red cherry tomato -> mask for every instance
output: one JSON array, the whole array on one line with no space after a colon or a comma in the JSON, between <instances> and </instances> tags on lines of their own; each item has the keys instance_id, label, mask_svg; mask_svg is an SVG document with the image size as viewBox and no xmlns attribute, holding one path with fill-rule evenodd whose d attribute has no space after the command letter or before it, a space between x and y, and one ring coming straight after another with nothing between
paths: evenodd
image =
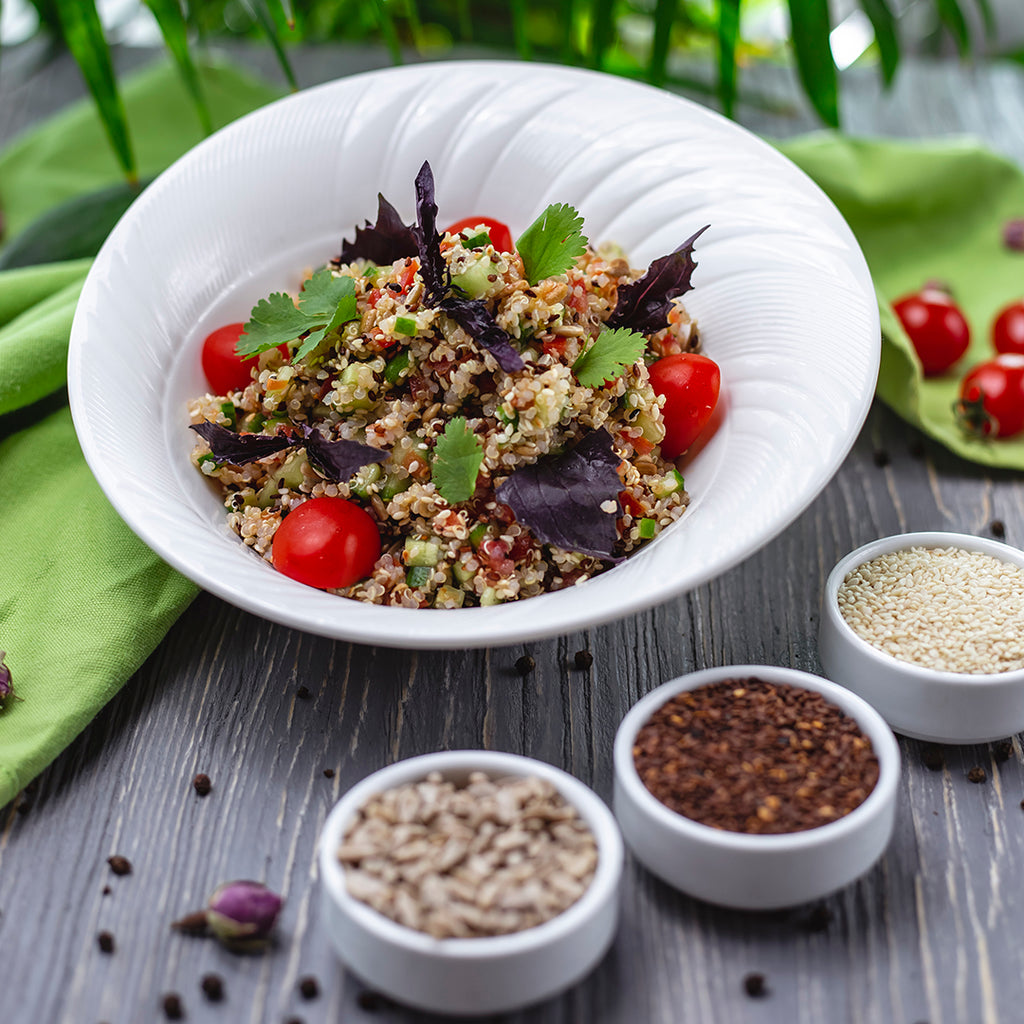
<instances>
[{"instance_id":1,"label":"red cherry tomato","mask_svg":"<svg viewBox=\"0 0 1024 1024\"><path fill-rule=\"evenodd\" d=\"M242 389L251 382L251 368L256 366L258 357L252 356L244 359L237 354L236 345L245 325L241 323L232 323L214 330L204 341L201 358L203 370L213 392L219 395ZM285 358L289 358L289 350L286 344L277 346Z\"/></svg>"},{"instance_id":2,"label":"red cherry tomato","mask_svg":"<svg viewBox=\"0 0 1024 1024\"><path fill-rule=\"evenodd\" d=\"M898 300L893 307L914 347L921 362L924 375L931 376L943 373L959 360L969 346L970 334L967 322L963 314L947 293L937 288L927 288Z\"/></svg>"},{"instance_id":3,"label":"red cherry tomato","mask_svg":"<svg viewBox=\"0 0 1024 1024\"><path fill-rule=\"evenodd\" d=\"M710 419L717 403L720 389L720 373L718 365L706 356L695 353L681 353L665 357L653 363L649 369L651 384L656 394L666 396L662 412L667 434L661 444L661 454L667 459L675 459L690 447Z\"/></svg>"},{"instance_id":4,"label":"red cherry tomato","mask_svg":"<svg viewBox=\"0 0 1024 1024\"><path fill-rule=\"evenodd\" d=\"M965 430L978 436L1008 437L1024 431L1024 353L1007 353L972 368L963 379L960 390L960 400L956 406L957 417Z\"/></svg>"},{"instance_id":5,"label":"red cherry tomato","mask_svg":"<svg viewBox=\"0 0 1024 1024\"><path fill-rule=\"evenodd\" d=\"M993 324L992 334L994 346L998 353L1024 353L1024 300L1020 300L1004 307L997 316Z\"/></svg>"},{"instance_id":6,"label":"red cherry tomato","mask_svg":"<svg viewBox=\"0 0 1024 1024\"><path fill-rule=\"evenodd\" d=\"M510 229L503 223L488 217L471 216L456 222L449 226L446 230L448 234L455 234L467 229L471 230L480 225L485 225L492 244L497 252L512 252L514 249Z\"/></svg>"},{"instance_id":7,"label":"red cherry tomato","mask_svg":"<svg viewBox=\"0 0 1024 1024\"><path fill-rule=\"evenodd\" d=\"M276 569L301 583L322 589L346 587L369 575L381 551L381 541L378 528L372 517L357 504L339 497L322 496L308 500L287 515L280 525L273 539L272 560Z\"/></svg>"}]
</instances>

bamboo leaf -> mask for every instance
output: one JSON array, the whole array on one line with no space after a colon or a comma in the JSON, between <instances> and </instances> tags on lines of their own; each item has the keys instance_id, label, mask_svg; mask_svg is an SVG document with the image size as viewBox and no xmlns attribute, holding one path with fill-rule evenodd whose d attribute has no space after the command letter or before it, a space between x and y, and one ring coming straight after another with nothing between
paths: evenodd
<instances>
[{"instance_id":1,"label":"bamboo leaf","mask_svg":"<svg viewBox=\"0 0 1024 1024\"><path fill-rule=\"evenodd\" d=\"M950 32L956 43L958 51L961 57L966 57L970 51L970 30L957 0L936 0L936 6L940 19Z\"/></svg>"},{"instance_id":2,"label":"bamboo leaf","mask_svg":"<svg viewBox=\"0 0 1024 1024\"><path fill-rule=\"evenodd\" d=\"M383 36L392 60L393 64L403 64L400 42L394 20L385 0L373 0L374 9L377 17L379 28Z\"/></svg>"},{"instance_id":3,"label":"bamboo leaf","mask_svg":"<svg viewBox=\"0 0 1024 1024\"><path fill-rule=\"evenodd\" d=\"M470 10L470 0L456 0L457 20L459 35L460 39L465 42L471 41L472 37L472 20Z\"/></svg>"},{"instance_id":4,"label":"bamboo leaf","mask_svg":"<svg viewBox=\"0 0 1024 1024\"><path fill-rule=\"evenodd\" d=\"M57 9L65 41L82 74L97 105L104 128L117 158L129 182L137 183L138 175L123 103L118 89L109 46L106 40L94 0L57 0Z\"/></svg>"},{"instance_id":5,"label":"bamboo leaf","mask_svg":"<svg viewBox=\"0 0 1024 1024\"><path fill-rule=\"evenodd\" d=\"M156 19L165 43L175 62L183 82L192 99L204 133L208 135L213 129L210 111L191 53L188 40L186 22L178 0L143 0Z\"/></svg>"},{"instance_id":6,"label":"bamboo leaf","mask_svg":"<svg viewBox=\"0 0 1024 1024\"><path fill-rule=\"evenodd\" d=\"M976 0L977 7L981 15L985 30L986 38L990 40L996 40L998 29L991 5L990 0Z\"/></svg>"},{"instance_id":7,"label":"bamboo leaf","mask_svg":"<svg viewBox=\"0 0 1024 1024\"><path fill-rule=\"evenodd\" d=\"M291 65L284 48L278 27L268 7L268 0L242 0L245 7L258 22L268 39L292 91L297 92L299 87Z\"/></svg>"},{"instance_id":8,"label":"bamboo leaf","mask_svg":"<svg viewBox=\"0 0 1024 1024\"><path fill-rule=\"evenodd\" d=\"M564 64L575 63L574 28L576 23L575 16L575 0L560 0L558 23L560 27L560 37L558 49L558 62Z\"/></svg>"},{"instance_id":9,"label":"bamboo leaf","mask_svg":"<svg viewBox=\"0 0 1024 1024\"><path fill-rule=\"evenodd\" d=\"M532 47L530 42L527 21L527 12L525 0L510 0L510 10L512 22L513 35L517 52L523 60L532 60Z\"/></svg>"},{"instance_id":10,"label":"bamboo leaf","mask_svg":"<svg viewBox=\"0 0 1024 1024\"><path fill-rule=\"evenodd\" d=\"M871 22L879 52L883 80L886 86L892 84L900 57L900 49L895 18L885 0L860 0L861 7Z\"/></svg>"},{"instance_id":11,"label":"bamboo leaf","mask_svg":"<svg viewBox=\"0 0 1024 1024\"><path fill-rule=\"evenodd\" d=\"M422 22L418 7L417 0L406 0L406 14L413 43L417 51L423 53L423 43Z\"/></svg>"},{"instance_id":12,"label":"bamboo leaf","mask_svg":"<svg viewBox=\"0 0 1024 1024\"><path fill-rule=\"evenodd\" d=\"M828 126L839 128L837 73L830 46L830 20L827 0L788 0L791 25L791 37L798 73L805 92L819 116Z\"/></svg>"},{"instance_id":13,"label":"bamboo leaf","mask_svg":"<svg viewBox=\"0 0 1024 1024\"><path fill-rule=\"evenodd\" d=\"M292 5L291 0L279 0L281 10L289 30L294 31L296 24L293 3Z\"/></svg>"},{"instance_id":14,"label":"bamboo leaf","mask_svg":"<svg viewBox=\"0 0 1024 1024\"><path fill-rule=\"evenodd\" d=\"M615 38L614 0L591 0L591 20L592 26L590 64L596 68L601 68L604 62L605 55Z\"/></svg>"},{"instance_id":15,"label":"bamboo leaf","mask_svg":"<svg viewBox=\"0 0 1024 1024\"><path fill-rule=\"evenodd\" d=\"M678 0L657 0L654 15L654 31L647 75L648 81L653 85L660 86L664 84L672 30L678 10Z\"/></svg>"},{"instance_id":16,"label":"bamboo leaf","mask_svg":"<svg viewBox=\"0 0 1024 1024\"><path fill-rule=\"evenodd\" d=\"M723 112L728 117L733 117L736 96L737 74L736 48L739 35L740 0L719 0L718 9L718 65L719 69L718 92Z\"/></svg>"}]
</instances>

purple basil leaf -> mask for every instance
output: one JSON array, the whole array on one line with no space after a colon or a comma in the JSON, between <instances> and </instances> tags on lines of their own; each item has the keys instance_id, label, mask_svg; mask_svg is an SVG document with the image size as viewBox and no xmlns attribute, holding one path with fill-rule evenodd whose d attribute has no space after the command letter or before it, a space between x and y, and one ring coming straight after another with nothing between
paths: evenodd
<instances>
[{"instance_id":1,"label":"purple basil leaf","mask_svg":"<svg viewBox=\"0 0 1024 1024\"><path fill-rule=\"evenodd\" d=\"M618 511L617 495L622 486L617 470L621 460L613 449L611 436L605 428L599 428L586 435L576 446L561 453L542 456L534 463L513 472L496 490L497 499L512 508L517 520L527 526L540 541L557 545L564 549L608 560L616 559L612 551L617 540L616 514L603 511L600 506L603 502L614 500Z\"/></svg>"},{"instance_id":2,"label":"purple basil leaf","mask_svg":"<svg viewBox=\"0 0 1024 1024\"><path fill-rule=\"evenodd\" d=\"M644 335L666 328L672 300L691 290L691 278L697 264L693 258L694 241L711 225L706 225L688 239L673 252L653 261L644 276L637 281L619 288L616 306L606 323L609 328L626 327Z\"/></svg>"},{"instance_id":3,"label":"purple basil leaf","mask_svg":"<svg viewBox=\"0 0 1024 1024\"><path fill-rule=\"evenodd\" d=\"M467 300L450 295L441 300L439 308L458 323L477 343L491 352L503 370L510 372L522 370L525 365L521 357L511 343L509 336L496 322L493 316L481 300Z\"/></svg>"},{"instance_id":4,"label":"purple basil leaf","mask_svg":"<svg viewBox=\"0 0 1024 1024\"><path fill-rule=\"evenodd\" d=\"M359 258L367 259L378 265L388 265L401 258L417 254L417 244L413 229L402 222L397 210L378 192L378 212L376 224L371 225L368 220L363 228L355 228L355 236L352 242L343 239L341 251L336 260L340 263L348 263Z\"/></svg>"},{"instance_id":5,"label":"purple basil leaf","mask_svg":"<svg viewBox=\"0 0 1024 1024\"><path fill-rule=\"evenodd\" d=\"M387 461L388 453L361 443L345 439L327 441L320 432L303 423L298 425L303 437L307 458L311 466L323 477L334 482L346 482L360 469L372 463L381 463Z\"/></svg>"},{"instance_id":6,"label":"purple basil leaf","mask_svg":"<svg viewBox=\"0 0 1024 1024\"><path fill-rule=\"evenodd\" d=\"M420 274L425 285L424 301L427 306L436 306L446 294L450 286L450 277L447 265L440 251L441 237L437 230L436 219L438 210L435 200L434 180L429 163L425 160L415 180L417 224L412 230L416 243L420 266Z\"/></svg>"},{"instance_id":7,"label":"purple basil leaf","mask_svg":"<svg viewBox=\"0 0 1024 1024\"><path fill-rule=\"evenodd\" d=\"M215 461L219 464L226 463L241 466L276 453L293 446L296 442L285 436L267 436L252 434L242 435L208 420L190 427L208 442Z\"/></svg>"}]
</instances>

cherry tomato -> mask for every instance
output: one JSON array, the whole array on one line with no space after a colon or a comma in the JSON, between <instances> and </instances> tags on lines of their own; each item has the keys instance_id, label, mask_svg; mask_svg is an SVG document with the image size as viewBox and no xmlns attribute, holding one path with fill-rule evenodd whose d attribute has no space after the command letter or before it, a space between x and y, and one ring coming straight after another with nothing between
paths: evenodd
<instances>
[{"instance_id":1,"label":"cherry tomato","mask_svg":"<svg viewBox=\"0 0 1024 1024\"><path fill-rule=\"evenodd\" d=\"M955 407L957 417L964 429L977 436L1008 437L1024 431L1024 353L1007 353L972 368L963 379L960 389L960 400Z\"/></svg>"},{"instance_id":2,"label":"cherry tomato","mask_svg":"<svg viewBox=\"0 0 1024 1024\"><path fill-rule=\"evenodd\" d=\"M704 355L686 352L664 357L651 365L649 371L652 387L657 394L666 396L662 412L667 434L661 444L661 454L667 459L675 459L690 447L710 419L717 403L720 389L720 372L717 364Z\"/></svg>"},{"instance_id":3,"label":"cherry tomato","mask_svg":"<svg viewBox=\"0 0 1024 1024\"><path fill-rule=\"evenodd\" d=\"M994 346L998 353L1024 353L1024 300L1020 300L1004 307L997 316L993 324L992 334Z\"/></svg>"},{"instance_id":4,"label":"cherry tomato","mask_svg":"<svg viewBox=\"0 0 1024 1024\"><path fill-rule=\"evenodd\" d=\"M244 359L237 354L236 345L245 325L241 323L232 323L216 329L204 340L201 358L202 367L213 392L220 395L245 388L251 382L251 370L257 363L257 356L252 356ZM277 346L285 358L289 358L289 350L286 344Z\"/></svg>"},{"instance_id":5,"label":"cherry tomato","mask_svg":"<svg viewBox=\"0 0 1024 1024\"><path fill-rule=\"evenodd\" d=\"M921 291L898 300L893 307L914 347L921 362L924 375L931 376L943 373L959 360L969 346L970 336L969 327L963 314L948 294L938 288L926 287Z\"/></svg>"},{"instance_id":6,"label":"cherry tomato","mask_svg":"<svg viewBox=\"0 0 1024 1024\"><path fill-rule=\"evenodd\" d=\"M369 575L381 551L381 541L378 528L372 517L360 506L343 498L324 496L310 499L288 514L273 537L272 560L276 569L301 583L322 589L346 587Z\"/></svg>"},{"instance_id":7,"label":"cherry tomato","mask_svg":"<svg viewBox=\"0 0 1024 1024\"><path fill-rule=\"evenodd\" d=\"M485 225L492 244L497 252L510 252L514 251L511 233L508 227L502 222L486 217L471 216L456 222L449 226L446 230L449 234L456 234L463 230L469 229L471 230L480 225Z\"/></svg>"}]
</instances>

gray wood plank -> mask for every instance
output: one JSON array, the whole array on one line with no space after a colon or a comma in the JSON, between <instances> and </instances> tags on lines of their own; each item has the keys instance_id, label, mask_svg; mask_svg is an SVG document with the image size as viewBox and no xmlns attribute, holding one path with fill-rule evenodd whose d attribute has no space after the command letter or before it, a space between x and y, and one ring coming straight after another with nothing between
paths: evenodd
<instances>
[{"instance_id":1,"label":"gray wood plank","mask_svg":"<svg viewBox=\"0 0 1024 1024\"><path fill-rule=\"evenodd\" d=\"M260 621L207 595L200 596L137 675L27 794L0 814L0 946L6 954L0 1020L14 1024L158 1021L161 993L178 991L191 1021L206 1022L424 1022L432 1018L393 1007L360 1007L362 985L342 971L327 946L320 918L315 858L316 836L330 806L349 785L391 760L440 748L483 746L526 753L565 767L609 797L611 741L622 714L643 692L680 673L715 663L777 663L820 672L814 641L822 583L838 556L874 536L913 529L954 529L986 535L999 517L1011 543L1024 543L1024 490L1018 476L964 464L877 404L842 469L809 509L772 543L720 578L659 608L576 635L489 651L416 653L337 643ZM1018 740L1008 761L997 762L989 745L945 749L945 769L931 773L921 763L921 745L905 739L901 806L894 843L881 864L865 878L818 905L769 915L722 911L682 896L630 863L623 892L623 924L613 950L592 976L564 996L505 1020L533 1024L583 1021L712 1024L928 1022L935 1024L1015 1022L1024 996L1024 955L1013 939L1020 916L1024 779ZM872 75L848 75L843 109L852 130L895 136L970 131L1024 164L1022 72L1014 68L907 64L891 94L882 96ZM235 957L211 943L171 934L168 922L197 906L220 880L233 877L262 878L288 897L276 946L263 957ZM0 103L0 140L77 94L81 87L66 62L26 75L14 88L22 113ZM780 137L814 125L783 71L746 77L746 86L798 111L794 116L745 103L742 120L756 130ZM299 73L309 83L339 72L337 52L304 54ZM207 1004L197 986L207 970L224 976L226 1003ZM745 996L741 981L751 970L766 974L769 994L758 1001ZM316 1001L301 1001L295 983L304 974L316 974L323 990ZM115 879L104 860L116 852L133 860L133 874ZM199 799L189 784L197 770L212 776L213 792ZM101 928L114 932L118 950L104 956L94 940ZM576 670L571 655L584 647L595 654L591 670ZM965 775L976 763L987 767L990 781L974 786ZM536 667L524 678L513 667L526 650ZM3 76L15 75L5 53Z\"/></svg>"}]
</instances>

